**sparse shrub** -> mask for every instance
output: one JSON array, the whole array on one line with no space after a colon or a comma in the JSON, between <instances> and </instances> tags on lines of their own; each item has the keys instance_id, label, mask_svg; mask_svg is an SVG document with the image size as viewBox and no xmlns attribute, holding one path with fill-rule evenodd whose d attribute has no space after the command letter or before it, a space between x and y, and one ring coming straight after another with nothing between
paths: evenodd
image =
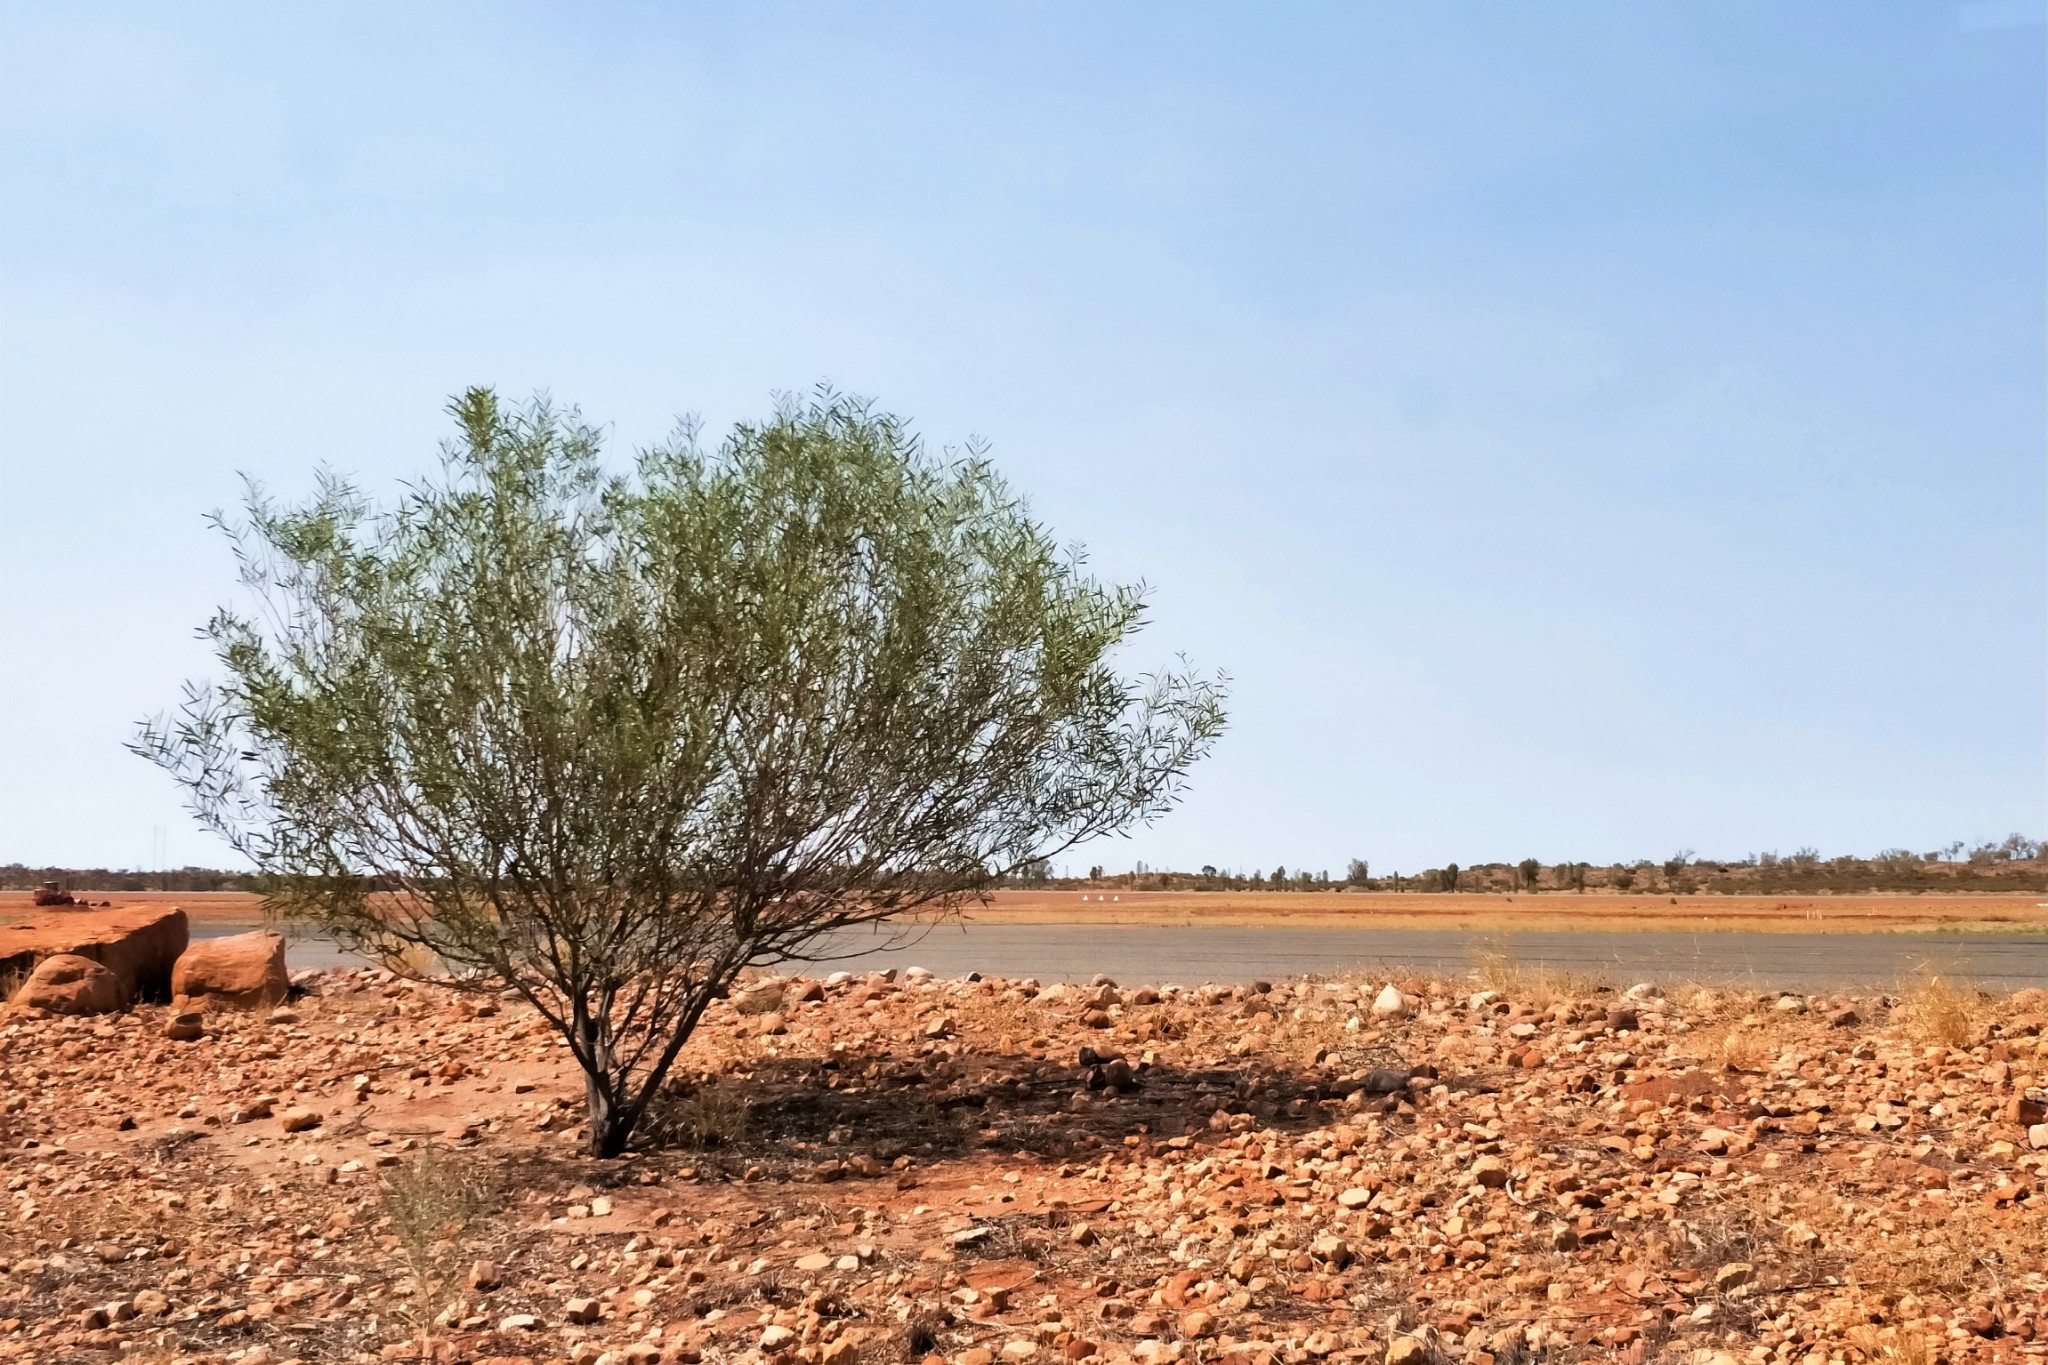
<instances>
[{"instance_id":1,"label":"sparse shrub","mask_svg":"<svg viewBox=\"0 0 2048 1365\"><path fill-rule=\"evenodd\" d=\"M1223 683L1180 668L1127 676L1115 667L1147 616L1146 588L1097 581L1005 485L979 451L932 453L900 420L833 391L790 401L708 450L690 423L623 470L602 456L602 431L542 399L520 406L473 388L450 404L460 430L434 475L385 507L333 476L306 503L281 504L252 489L242 522L226 522L252 603L218 612L206 627L224 680L190 687L178 711L142 725L131 747L172 774L200 820L263 873L271 911L320 926L351 950L421 949L470 990L515 989L555 1025L585 1076L590 1155L619 1157L704 1012L750 962L787 958L820 936L909 914L957 912L1015 870L1165 814L1224 726Z\"/></svg>"},{"instance_id":2,"label":"sparse shrub","mask_svg":"<svg viewBox=\"0 0 2048 1365\"><path fill-rule=\"evenodd\" d=\"M432 1330L437 1318L459 1297L461 1277L475 1233L494 1205L493 1194L472 1165L452 1159L443 1149L429 1145L382 1177L379 1202L412 1289L405 1311L419 1329L423 1359L431 1353Z\"/></svg>"}]
</instances>

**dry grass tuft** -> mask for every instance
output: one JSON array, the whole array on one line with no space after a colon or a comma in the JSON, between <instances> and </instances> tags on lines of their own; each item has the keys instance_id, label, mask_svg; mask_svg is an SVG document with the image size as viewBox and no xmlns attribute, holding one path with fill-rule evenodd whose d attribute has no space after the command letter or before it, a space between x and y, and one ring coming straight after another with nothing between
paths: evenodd
<instances>
[{"instance_id":1,"label":"dry grass tuft","mask_svg":"<svg viewBox=\"0 0 2048 1365\"><path fill-rule=\"evenodd\" d=\"M1902 992L1901 1012L1908 1026L1922 1041L1954 1048L1967 1047L1976 1042L1982 1030L1985 1002L1971 984L1930 970L1922 972Z\"/></svg>"},{"instance_id":2,"label":"dry grass tuft","mask_svg":"<svg viewBox=\"0 0 2048 1365\"><path fill-rule=\"evenodd\" d=\"M1745 1016L1728 1022L1703 1028L1691 1035L1686 1045L1688 1050L1703 1062L1736 1072L1756 1072L1768 1066L1782 1051L1760 1020L1753 1016Z\"/></svg>"},{"instance_id":3,"label":"dry grass tuft","mask_svg":"<svg viewBox=\"0 0 2048 1365\"><path fill-rule=\"evenodd\" d=\"M782 988L778 986L763 986L744 991L733 997L733 1009L742 1016L756 1016L769 1014L784 1009L785 999Z\"/></svg>"},{"instance_id":4,"label":"dry grass tuft","mask_svg":"<svg viewBox=\"0 0 2048 1365\"><path fill-rule=\"evenodd\" d=\"M657 1145L702 1150L733 1147L743 1142L752 1130L753 1106L736 1084L711 1078L686 1088L676 1088L665 1092L651 1108L646 1123L647 1137Z\"/></svg>"},{"instance_id":5,"label":"dry grass tuft","mask_svg":"<svg viewBox=\"0 0 2048 1365\"><path fill-rule=\"evenodd\" d=\"M386 950L376 955L379 965L401 977L409 979L432 979L442 967L439 957L430 950L418 944L386 945Z\"/></svg>"},{"instance_id":6,"label":"dry grass tuft","mask_svg":"<svg viewBox=\"0 0 2048 1365\"><path fill-rule=\"evenodd\" d=\"M1881 1328L1866 1326L1851 1329L1847 1335L1849 1344L1864 1355L1867 1360L1884 1365L1932 1365L1937 1358L1933 1346L1925 1336L1897 1328Z\"/></svg>"},{"instance_id":7,"label":"dry grass tuft","mask_svg":"<svg viewBox=\"0 0 2048 1365\"><path fill-rule=\"evenodd\" d=\"M1543 967L1532 967L1516 959L1511 950L1503 945L1493 945L1475 953L1472 976L1483 989L1494 991L1504 999L1527 1004L1540 1009L1562 1002L1576 1002L1595 994L1602 983L1584 974Z\"/></svg>"}]
</instances>

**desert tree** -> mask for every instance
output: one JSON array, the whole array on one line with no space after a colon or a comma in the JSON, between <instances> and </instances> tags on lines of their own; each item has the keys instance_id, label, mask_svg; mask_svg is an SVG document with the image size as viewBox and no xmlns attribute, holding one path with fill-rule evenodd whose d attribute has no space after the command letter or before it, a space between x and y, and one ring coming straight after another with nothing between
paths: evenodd
<instances>
[{"instance_id":1,"label":"desert tree","mask_svg":"<svg viewBox=\"0 0 2048 1365\"><path fill-rule=\"evenodd\" d=\"M1520 881L1524 889L1533 892L1538 888L1541 871L1540 861L1534 858L1526 858L1517 865Z\"/></svg>"},{"instance_id":2,"label":"desert tree","mask_svg":"<svg viewBox=\"0 0 2048 1365\"><path fill-rule=\"evenodd\" d=\"M1348 884L1355 886L1364 886L1370 878L1369 864L1367 860L1354 858L1349 860L1345 879Z\"/></svg>"},{"instance_id":3,"label":"desert tree","mask_svg":"<svg viewBox=\"0 0 2048 1365\"><path fill-rule=\"evenodd\" d=\"M1454 892L1458 889L1460 877L1460 866L1453 862L1445 865L1438 875L1440 889L1445 892Z\"/></svg>"},{"instance_id":4,"label":"desert tree","mask_svg":"<svg viewBox=\"0 0 2048 1365\"><path fill-rule=\"evenodd\" d=\"M441 468L383 507L331 474L306 502L283 506L252 485L241 518L223 518L251 605L220 610L206 627L223 677L187 687L183 706L142 726L132 746L174 775L200 822L224 837L264 875L270 909L411 972L424 962L458 989L516 991L562 1034L586 1077L591 1154L619 1155L710 1003L747 967L831 955L834 932L912 913L946 913L1075 844L1156 818L1176 802L1188 771L1223 728L1222 683L1178 667L1130 677L1112 665L1146 618L1143 586L1102 584L1032 516L976 447L932 454L900 420L825 389L705 447L693 422L619 471L603 463L599 430L544 400L512 405L479 388L455 398Z\"/></svg>"}]
</instances>

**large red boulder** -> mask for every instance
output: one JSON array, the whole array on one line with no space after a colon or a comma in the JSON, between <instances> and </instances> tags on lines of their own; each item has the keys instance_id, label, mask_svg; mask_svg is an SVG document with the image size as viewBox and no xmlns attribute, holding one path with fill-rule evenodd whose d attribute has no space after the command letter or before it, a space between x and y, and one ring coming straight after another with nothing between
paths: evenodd
<instances>
[{"instance_id":1,"label":"large red boulder","mask_svg":"<svg viewBox=\"0 0 2048 1365\"><path fill-rule=\"evenodd\" d=\"M121 983L114 973L91 959L73 954L55 954L38 964L12 1002L17 1005L42 1009L57 1014L99 1014L119 1011L128 1002Z\"/></svg>"},{"instance_id":2,"label":"large red boulder","mask_svg":"<svg viewBox=\"0 0 2048 1365\"><path fill-rule=\"evenodd\" d=\"M60 912L0 927L0 976L28 977L44 959L61 954L88 958L109 970L119 983L124 1004L144 995L162 995L169 990L174 965L189 943L189 923L183 910L176 907L131 906L99 911Z\"/></svg>"},{"instance_id":3,"label":"large red boulder","mask_svg":"<svg viewBox=\"0 0 2048 1365\"><path fill-rule=\"evenodd\" d=\"M282 935L267 930L196 941L177 959L170 986L175 999L244 1008L268 1007L283 1002L289 988Z\"/></svg>"}]
</instances>

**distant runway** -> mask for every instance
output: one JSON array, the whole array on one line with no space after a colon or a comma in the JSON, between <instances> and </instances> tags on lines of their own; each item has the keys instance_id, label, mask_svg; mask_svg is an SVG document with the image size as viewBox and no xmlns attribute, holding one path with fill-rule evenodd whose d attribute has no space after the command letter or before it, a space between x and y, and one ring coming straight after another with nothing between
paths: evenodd
<instances>
[{"instance_id":1,"label":"distant runway","mask_svg":"<svg viewBox=\"0 0 2048 1365\"><path fill-rule=\"evenodd\" d=\"M1126 984L1237 982L1303 975L1408 970L1451 975L1469 970L1483 952L1500 951L1519 965L1572 971L1620 986L1646 981L1667 987L1687 982L1807 991L1892 988L1922 969L1934 969L2000 992L2048 984L2048 936L2037 934L1950 934L1537 931L1495 933L1443 930L967 923L904 932L885 929L842 934L826 947L832 958L811 970L923 967L944 976L983 973L1045 981L1084 980L1100 972ZM288 954L294 968L351 962L331 942L295 939ZM200 925L193 930L198 938L237 931L244 926Z\"/></svg>"}]
</instances>

